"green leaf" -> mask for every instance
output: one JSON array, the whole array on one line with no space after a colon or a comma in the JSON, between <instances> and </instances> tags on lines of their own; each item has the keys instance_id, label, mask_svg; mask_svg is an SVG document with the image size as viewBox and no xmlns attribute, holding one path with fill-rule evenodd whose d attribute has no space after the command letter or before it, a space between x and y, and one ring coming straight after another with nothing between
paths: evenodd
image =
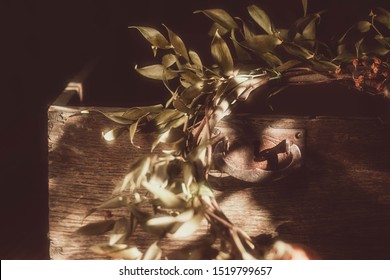
<instances>
[{"instance_id":1,"label":"green leaf","mask_svg":"<svg viewBox=\"0 0 390 280\"><path fill-rule=\"evenodd\" d=\"M221 36L223 36L229 32L230 31L219 24L215 22L214 22L211 27L208 33L209 36L211 37L215 36L214 35L217 31L219 32ZM233 28L232 30L234 30Z\"/></svg>"},{"instance_id":2,"label":"green leaf","mask_svg":"<svg viewBox=\"0 0 390 280\"><path fill-rule=\"evenodd\" d=\"M304 13L304 16L306 16L307 12L308 1L306 0L302 0L302 4Z\"/></svg>"},{"instance_id":3,"label":"green leaf","mask_svg":"<svg viewBox=\"0 0 390 280\"><path fill-rule=\"evenodd\" d=\"M118 138L123 132L127 130L127 128L125 127L117 127L107 132L103 133L102 134L103 138L107 141L109 142L114 140Z\"/></svg>"},{"instance_id":4,"label":"green leaf","mask_svg":"<svg viewBox=\"0 0 390 280\"><path fill-rule=\"evenodd\" d=\"M173 100L173 106L179 111L187 114L191 114L192 112L192 110L188 107L186 105L183 101L182 99L178 98L177 98Z\"/></svg>"},{"instance_id":5,"label":"green leaf","mask_svg":"<svg viewBox=\"0 0 390 280\"><path fill-rule=\"evenodd\" d=\"M347 45L343 44L342 44L337 47L337 51L338 55L331 61L347 62L351 62L351 61L356 58L356 55L351 53L347 48Z\"/></svg>"},{"instance_id":6,"label":"green leaf","mask_svg":"<svg viewBox=\"0 0 390 280\"><path fill-rule=\"evenodd\" d=\"M196 85L193 85L184 90L180 97L184 100L192 100L195 98L199 97L202 93L202 86L198 84L194 84Z\"/></svg>"},{"instance_id":7,"label":"green leaf","mask_svg":"<svg viewBox=\"0 0 390 280\"><path fill-rule=\"evenodd\" d=\"M276 68L276 70L281 73L282 73L293 67L294 67L300 64L301 62L302 61L294 60L290 60L286 62Z\"/></svg>"},{"instance_id":8,"label":"green leaf","mask_svg":"<svg viewBox=\"0 0 390 280\"><path fill-rule=\"evenodd\" d=\"M204 14L212 20L220 25L225 28L229 30L233 29L238 28L237 24L235 21L225 10L221 9L208 9L206 10L199 10L194 12L194 14L198 13L202 13Z\"/></svg>"},{"instance_id":9,"label":"green leaf","mask_svg":"<svg viewBox=\"0 0 390 280\"><path fill-rule=\"evenodd\" d=\"M111 252L108 253L109 256L115 259L133 260L137 260L141 259L142 255L142 254L138 249L137 247L131 247L123 250L119 250Z\"/></svg>"},{"instance_id":10,"label":"green leaf","mask_svg":"<svg viewBox=\"0 0 390 280\"><path fill-rule=\"evenodd\" d=\"M187 162L183 164L183 180L186 187L189 187L191 184L194 178L194 174L192 164L188 162Z\"/></svg>"},{"instance_id":11,"label":"green leaf","mask_svg":"<svg viewBox=\"0 0 390 280\"><path fill-rule=\"evenodd\" d=\"M153 28L141 26L131 26L127 28L134 28L138 30L144 37L147 40L154 46L158 48L164 49L168 49L172 47L171 46L166 38L157 30Z\"/></svg>"},{"instance_id":12,"label":"green leaf","mask_svg":"<svg viewBox=\"0 0 390 280\"><path fill-rule=\"evenodd\" d=\"M84 226L79 228L76 232L78 234L90 236L95 235L101 235L113 229L115 222L114 220L105 220L107 221L102 221L94 223L90 223Z\"/></svg>"},{"instance_id":13,"label":"green leaf","mask_svg":"<svg viewBox=\"0 0 390 280\"><path fill-rule=\"evenodd\" d=\"M271 35L257 35L252 37L251 37L246 40L242 44L257 53L263 54L262 53L272 52L276 46L280 45L283 42L276 37Z\"/></svg>"},{"instance_id":14,"label":"green leaf","mask_svg":"<svg viewBox=\"0 0 390 280\"><path fill-rule=\"evenodd\" d=\"M137 130L139 124L142 120L144 118L150 114L148 113L146 113L146 114L140 117L136 122L131 125L129 129L129 133L130 141L133 146L137 148L140 148L140 146L134 144L134 137Z\"/></svg>"},{"instance_id":15,"label":"green leaf","mask_svg":"<svg viewBox=\"0 0 390 280\"><path fill-rule=\"evenodd\" d=\"M315 24L320 18L320 13L314 13L316 14L311 14L301 18L294 22L288 31L288 36L287 34L288 40L289 41L293 41L296 37L297 33L302 34L305 29L308 25Z\"/></svg>"},{"instance_id":16,"label":"green leaf","mask_svg":"<svg viewBox=\"0 0 390 280\"><path fill-rule=\"evenodd\" d=\"M217 31L212 41L211 46L211 52L213 57L215 61L222 69L225 76L231 76L233 73L234 68L233 61L229 48L226 43Z\"/></svg>"},{"instance_id":17,"label":"green leaf","mask_svg":"<svg viewBox=\"0 0 390 280\"><path fill-rule=\"evenodd\" d=\"M180 208L184 206L185 205L185 201L170 191L153 185L147 182L142 183L146 189L155 196L155 198L160 200L160 201L164 207L173 209L176 208Z\"/></svg>"},{"instance_id":18,"label":"green leaf","mask_svg":"<svg viewBox=\"0 0 390 280\"><path fill-rule=\"evenodd\" d=\"M164 24L164 26L167 30L168 31L169 39L173 47L176 54L185 58L187 62L189 62L189 58L186 47L183 41L177 34L172 31L166 26Z\"/></svg>"},{"instance_id":19,"label":"green leaf","mask_svg":"<svg viewBox=\"0 0 390 280\"><path fill-rule=\"evenodd\" d=\"M338 66L335 64L329 61L322 60L318 61L314 61L314 60L310 62L312 64L314 69L318 71L334 71Z\"/></svg>"},{"instance_id":20,"label":"green leaf","mask_svg":"<svg viewBox=\"0 0 390 280\"><path fill-rule=\"evenodd\" d=\"M235 18L239 20L242 22L242 29L244 34L244 38L247 39L255 35L255 34L252 30L241 18L237 17ZM231 33L234 34L234 30L233 29Z\"/></svg>"},{"instance_id":21,"label":"green leaf","mask_svg":"<svg viewBox=\"0 0 390 280\"><path fill-rule=\"evenodd\" d=\"M92 108L88 110L91 112L95 112L99 113L103 115L110 120L116 123L124 125L128 125L133 123L134 121L122 117L122 116L124 112L104 112L104 111Z\"/></svg>"},{"instance_id":22,"label":"green leaf","mask_svg":"<svg viewBox=\"0 0 390 280\"><path fill-rule=\"evenodd\" d=\"M143 260L157 260L161 259L162 254L162 250L157 246L157 241L156 241L148 248L143 257Z\"/></svg>"},{"instance_id":23,"label":"green leaf","mask_svg":"<svg viewBox=\"0 0 390 280\"><path fill-rule=\"evenodd\" d=\"M174 109L165 109L165 110L159 113L153 120L156 126L167 123L184 115L183 114L183 113Z\"/></svg>"},{"instance_id":24,"label":"green leaf","mask_svg":"<svg viewBox=\"0 0 390 280\"><path fill-rule=\"evenodd\" d=\"M365 33L369 31L371 28L371 23L367 21L359 21L356 25L357 30L361 32L361 33Z\"/></svg>"},{"instance_id":25,"label":"green leaf","mask_svg":"<svg viewBox=\"0 0 390 280\"><path fill-rule=\"evenodd\" d=\"M171 54L167 54L162 57L162 65L167 68L171 67L175 62L176 64L176 59L175 55Z\"/></svg>"},{"instance_id":26,"label":"green leaf","mask_svg":"<svg viewBox=\"0 0 390 280\"><path fill-rule=\"evenodd\" d=\"M130 220L127 218L119 218L115 223L114 227L110 236L109 244L112 245L119 243L121 243L125 241L129 235L130 225Z\"/></svg>"},{"instance_id":27,"label":"green leaf","mask_svg":"<svg viewBox=\"0 0 390 280\"><path fill-rule=\"evenodd\" d=\"M121 117L132 121L136 121L137 120L146 114L151 113L157 113L161 112L164 107L160 104L157 105L140 107L134 107L129 109L121 115Z\"/></svg>"},{"instance_id":28,"label":"green leaf","mask_svg":"<svg viewBox=\"0 0 390 280\"><path fill-rule=\"evenodd\" d=\"M364 33L368 32L371 28L371 23L367 21L359 21L359 22L350 27L339 40L338 43L340 44L344 41L348 34L350 32L353 30L356 32Z\"/></svg>"},{"instance_id":29,"label":"green leaf","mask_svg":"<svg viewBox=\"0 0 390 280\"><path fill-rule=\"evenodd\" d=\"M253 20L266 32L270 35L273 35L272 24L268 16L265 12L265 11L255 5L252 5L248 7L248 11Z\"/></svg>"},{"instance_id":30,"label":"green leaf","mask_svg":"<svg viewBox=\"0 0 390 280\"><path fill-rule=\"evenodd\" d=\"M160 142L165 143L174 143L181 139L186 138L186 136L185 132L182 131L184 130L177 128L173 127L171 128L162 134L159 140Z\"/></svg>"},{"instance_id":31,"label":"green leaf","mask_svg":"<svg viewBox=\"0 0 390 280\"><path fill-rule=\"evenodd\" d=\"M373 9L373 13L375 14L374 20L378 22L379 22L385 26L389 29L390 29L390 12L385 9L380 7L377 7Z\"/></svg>"},{"instance_id":32,"label":"green leaf","mask_svg":"<svg viewBox=\"0 0 390 280\"><path fill-rule=\"evenodd\" d=\"M189 221L183 223L174 233L169 235L170 237L175 238L183 238L192 235L199 227L203 219L203 213L204 212L200 211L194 215Z\"/></svg>"},{"instance_id":33,"label":"green leaf","mask_svg":"<svg viewBox=\"0 0 390 280\"><path fill-rule=\"evenodd\" d=\"M314 57L314 53L299 45L285 42L286 43L282 44L283 47L286 52L294 56L304 59L311 59Z\"/></svg>"},{"instance_id":34,"label":"green leaf","mask_svg":"<svg viewBox=\"0 0 390 280\"><path fill-rule=\"evenodd\" d=\"M316 34L316 27L317 21L315 20L313 20L306 26L302 33L304 41L301 43L304 43L308 45L313 48L315 46Z\"/></svg>"},{"instance_id":35,"label":"green leaf","mask_svg":"<svg viewBox=\"0 0 390 280\"><path fill-rule=\"evenodd\" d=\"M168 80L178 77L177 73L173 72L169 70L161 64L157 64L153 65L150 65L142 68L138 68L137 64L134 69L140 74L148 78L159 80L164 80L164 79Z\"/></svg>"},{"instance_id":36,"label":"green leaf","mask_svg":"<svg viewBox=\"0 0 390 280\"><path fill-rule=\"evenodd\" d=\"M193 72L189 70L188 70L181 72L180 75L184 80L192 85L198 84L198 83L202 82L202 79L197 75Z\"/></svg>"},{"instance_id":37,"label":"green leaf","mask_svg":"<svg viewBox=\"0 0 390 280\"><path fill-rule=\"evenodd\" d=\"M203 70L203 65L201 60L198 54L194 51L190 50L189 52L189 56L192 62L196 69L201 70Z\"/></svg>"},{"instance_id":38,"label":"green leaf","mask_svg":"<svg viewBox=\"0 0 390 280\"><path fill-rule=\"evenodd\" d=\"M252 59L250 55L247 50L242 47L238 42L235 36L235 33L233 29L231 33L231 34L233 45L235 49L236 54L239 60L244 61L248 61Z\"/></svg>"},{"instance_id":39,"label":"green leaf","mask_svg":"<svg viewBox=\"0 0 390 280\"><path fill-rule=\"evenodd\" d=\"M267 63L267 64L273 68L275 68L280 65L282 64L282 62L277 56L270 52L266 52L268 53L262 53L258 55Z\"/></svg>"},{"instance_id":40,"label":"green leaf","mask_svg":"<svg viewBox=\"0 0 390 280\"><path fill-rule=\"evenodd\" d=\"M123 250L127 248L127 245L125 244L117 244L113 245L103 244L97 244L99 245L95 245L90 248L91 251L97 254L99 254L103 255L112 253L118 251Z\"/></svg>"},{"instance_id":41,"label":"green leaf","mask_svg":"<svg viewBox=\"0 0 390 280\"><path fill-rule=\"evenodd\" d=\"M170 225L171 225L176 222L176 218L172 216L163 216L161 217L157 217L149 219L146 223L147 226L159 227L164 226L164 227Z\"/></svg>"}]
</instances>

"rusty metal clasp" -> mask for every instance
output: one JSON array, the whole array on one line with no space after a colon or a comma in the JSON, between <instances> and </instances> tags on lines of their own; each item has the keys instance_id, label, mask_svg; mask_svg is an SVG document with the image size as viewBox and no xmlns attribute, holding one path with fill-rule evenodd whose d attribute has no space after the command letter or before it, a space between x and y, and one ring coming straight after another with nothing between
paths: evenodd
<instances>
[{"instance_id":1,"label":"rusty metal clasp","mask_svg":"<svg viewBox=\"0 0 390 280\"><path fill-rule=\"evenodd\" d=\"M243 135L234 136L228 139L229 143L218 143L215 148L213 155L213 161L216 169L240 180L255 183L267 182L279 180L289 175L300 168L303 162L303 157L302 153L304 147L305 131L302 129L276 128L270 127L263 130L259 138L251 136L247 137Z\"/></svg>"}]
</instances>

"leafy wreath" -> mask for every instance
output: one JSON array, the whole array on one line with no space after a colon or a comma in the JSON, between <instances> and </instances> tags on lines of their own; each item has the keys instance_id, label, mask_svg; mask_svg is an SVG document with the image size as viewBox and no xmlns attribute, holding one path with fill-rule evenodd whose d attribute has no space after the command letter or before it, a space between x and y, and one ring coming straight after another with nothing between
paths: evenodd
<instances>
[{"instance_id":1,"label":"leafy wreath","mask_svg":"<svg viewBox=\"0 0 390 280\"><path fill-rule=\"evenodd\" d=\"M330 47L317 39L316 28L320 21L322 12L307 15L307 1L303 1L303 16L294 22L288 30L275 27L265 11L256 5L248 6L250 21L229 15L226 11L219 9L200 10L194 13L202 13L213 21L210 32L212 36L211 53L216 64L206 67L197 53L188 49L180 37L166 26L168 38L154 28L134 25L129 28L138 30L151 45L155 58L161 59L161 63L142 67L135 66L135 70L141 75L152 79L161 80L170 94L166 103L152 106L131 108L122 112L100 112L120 126L102 135L108 141L112 141L125 131L129 133L131 142L135 147L134 138L137 132L153 131L155 137L150 154L135 162L121 184L114 189L112 197L102 204L88 212L87 217L97 210L117 211L121 209L126 212L97 223L89 223L79 229L78 233L88 235L108 234L108 243L95 245L91 248L94 253L121 259L160 259L163 255L158 243L165 238L182 238L193 234L205 219L209 225L210 245L216 253L213 258L220 259L293 258L297 249L281 241L274 244L273 250L266 251L258 247L249 235L229 221L216 201L209 180L209 172L214 168L212 155L217 144L224 147L224 153L229 149L227 139L214 131L218 122L231 113L232 106L238 101L245 101L255 90L267 86L270 90L267 96L273 96L290 85L338 82L352 86L367 94L389 97L389 61L388 54L390 50L390 12L378 7L371 10L367 18L352 25L337 42L336 56ZM156 240L145 252L141 252L135 244L128 244L128 238L133 235L137 227L155 236ZM161 153L152 153L158 145L163 148Z\"/></svg>"}]
</instances>

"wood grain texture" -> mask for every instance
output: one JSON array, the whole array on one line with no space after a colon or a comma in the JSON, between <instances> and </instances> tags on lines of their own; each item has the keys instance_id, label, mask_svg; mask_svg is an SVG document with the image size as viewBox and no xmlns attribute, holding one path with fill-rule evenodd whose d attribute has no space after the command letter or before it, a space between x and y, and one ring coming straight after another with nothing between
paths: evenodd
<instances>
[{"instance_id":1,"label":"wood grain texture","mask_svg":"<svg viewBox=\"0 0 390 280\"><path fill-rule=\"evenodd\" d=\"M230 178L211 181L216 185L217 199L226 215L235 223L260 242L264 237L269 235L288 242L301 243L315 250L325 259L388 259L390 252L390 131L388 122L380 122L376 119L304 118L271 118L249 115L241 115L225 119L217 129L231 137L234 133L256 136L267 126L279 127L304 128L306 132L306 144L304 152L304 166L298 174L277 182L264 185L244 183ZM78 113L80 109L52 106L49 111L49 208L51 252L51 259L97 259L102 258L91 253L88 247L105 241L107 237L83 237L73 233L81 226L83 217L89 209L98 205L109 197L115 185L120 183L132 162L149 151L150 135L140 134L135 141L144 148L138 149L132 147L127 135L123 135L112 143L107 143L100 134L116 126L103 116L95 113L84 115ZM165 252L172 254L187 244L189 240L176 241L166 239L162 246ZM153 241L151 236L140 232L135 236L141 250L147 248ZM194 245L200 244L206 229L205 224L192 239ZM88 218L89 222L103 219L103 214L99 212Z\"/></svg>"}]
</instances>

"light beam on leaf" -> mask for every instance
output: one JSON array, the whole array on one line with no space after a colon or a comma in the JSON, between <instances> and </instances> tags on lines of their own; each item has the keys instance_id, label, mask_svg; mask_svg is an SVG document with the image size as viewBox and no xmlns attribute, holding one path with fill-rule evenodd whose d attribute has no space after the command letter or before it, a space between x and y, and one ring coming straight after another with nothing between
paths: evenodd
<instances>
[{"instance_id":1,"label":"light beam on leaf","mask_svg":"<svg viewBox=\"0 0 390 280\"><path fill-rule=\"evenodd\" d=\"M102 133L102 135L105 140L109 142L114 140L118 138L127 128L123 127L117 127L105 133Z\"/></svg>"}]
</instances>

